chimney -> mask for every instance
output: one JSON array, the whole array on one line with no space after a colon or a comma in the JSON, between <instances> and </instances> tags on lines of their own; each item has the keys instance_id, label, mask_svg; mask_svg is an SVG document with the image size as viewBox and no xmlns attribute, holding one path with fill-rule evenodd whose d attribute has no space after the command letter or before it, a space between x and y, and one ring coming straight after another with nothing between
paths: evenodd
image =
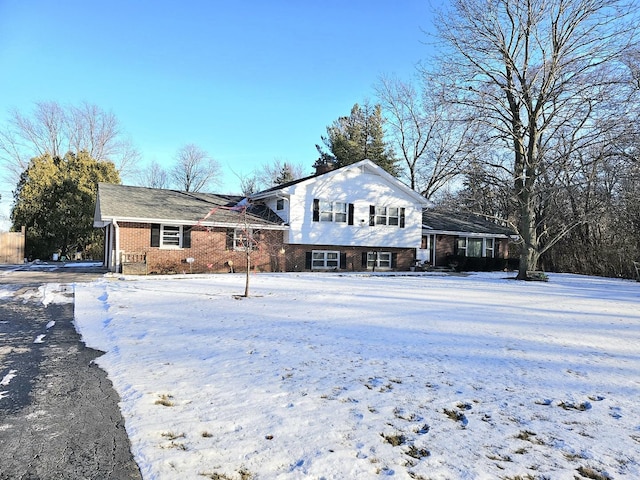
<instances>
[{"instance_id":1,"label":"chimney","mask_svg":"<svg viewBox=\"0 0 640 480\"><path fill-rule=\"evenodd\" d=\"M318 164L320 165L316 165L315 173L316 175L320 175L326 173L331 170L331 167L327 164Z\"/></svg>"},{"instance_id":2,"label":"chimney","mask_svg":"<svg viewBox=\"0 0 640 480\"><path fill-rule=\"evenodd\" d=\"M334 164L327 162L316 162L315 167L316 171L315 172L316 175L320 175L328 172L334 169Z\"/></svg>"}]
</instances>

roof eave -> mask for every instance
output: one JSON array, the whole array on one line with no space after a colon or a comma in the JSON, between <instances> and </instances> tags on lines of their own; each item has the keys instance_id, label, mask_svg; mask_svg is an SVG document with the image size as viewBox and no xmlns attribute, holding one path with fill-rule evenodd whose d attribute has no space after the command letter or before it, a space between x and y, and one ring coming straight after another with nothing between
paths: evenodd
<instances>
[{"instance_id":1,"label":"roof eave","mask_svg":"<svg viewBox=\"0 0 640 480\"><path fill-rule=\"evenodd\" d=\"M480 232L457 231L449 230L439 230L433 229L426 225L421 226L423 230L430 234L447 235L456 236L479 237L506 238L510 238L513 236L502 233Z\"/></svg>"},{"instance_id":2,"label":"roof eave","mask_svg":"<svg viewBox=\"0 0 640 480\"><path fill-rule=\"evenodd\" d=\"M245 227L245 223L241 221L237 222L207 221L189 221L182 219L139 218L133 217L104 217L99 220L94 220L94 227L103 227L110 223L134 223L155 224L194 225L198 225L206 227L219 227L223 228L232 227L236 228L239 226ZM289 225L283 225L265 223L248 222L246 226L253 229L289 230Z\"/></svg>"}]
</instances>

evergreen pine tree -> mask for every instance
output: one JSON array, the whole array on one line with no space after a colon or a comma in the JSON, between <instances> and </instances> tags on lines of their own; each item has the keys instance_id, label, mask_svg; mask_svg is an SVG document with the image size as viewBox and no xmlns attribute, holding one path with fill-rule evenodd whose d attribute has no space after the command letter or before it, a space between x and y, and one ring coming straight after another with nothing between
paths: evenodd
<instances>
[{"instance_id":1,"label":"evergreen pine tree","mask_svg":"<svg viewBox=\"0 0 640 480\"><path fill-rule=\"evenodd\" d=\"M380 105L371 106L368 102L361 107L358 103L354 105L349 116L341 117L327 127L327 136L321 137L325 148L316 144L320 157L313 166L324 165L335 167L341 167L355 163L365 159L369 159L394 175L398 174L397 160L391 147L384 139L384 121Z\"/></svg>"}]
</instances>

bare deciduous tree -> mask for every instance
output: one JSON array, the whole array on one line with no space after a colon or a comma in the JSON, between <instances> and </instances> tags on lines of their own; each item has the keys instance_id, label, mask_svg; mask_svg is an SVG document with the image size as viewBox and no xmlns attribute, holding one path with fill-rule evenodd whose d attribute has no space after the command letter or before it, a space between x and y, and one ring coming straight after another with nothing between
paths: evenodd
<instances>
[{"instance_id":1,"label":"bare deciduous tree","mask_svg":"<svg viewBox=\"0 0 640 480\"><path fill-rule=\"evenodd\" d=\"M126 174L135 160L139 158L138 152L124 136L120 129L118 120L113 113L104 111L98 106L86 103L76 106L62 106L57 102L37 102L32 113L24 113L14 109L11 113L7 125L0 129L0 156L6 175L6 180L14 184L33 158L48 154L54 157L62 157L68 152L78 153L84 150L93 158L99 161L108 160L114 163L121 175Z\"/></svg>"},{"instance_id":2,"label":"bare deciduous tree","mask_svg":"<svg viewBox=\"0 0 640 480\"><path fill-rule=\"evenodd\" d=\"M302 178L304 175L304 167L300 164L295 164L279 158L276 158L270 163L263 164L256 172L257 181L260 186L265 189L269 188Z\"/></svg>"},{"instance_id":3,"label":"bare deciduous tree","mask_svg":"<svg viewBox=\"0 0 640 480\"><path fill-rule=\"evenodd\" d=\"M404 174L411 188L419 192L428 199L453 178L460 173L460 167L473 150L469 145L471 124L457 121L453 118L451 104L445 102L437 90L425 80L419 92L414 85L395 78L382 77L375 88L381 104L397 150L404 161Z\"/></svg>"},{"instance_id":4,"label":"bare deciduous tree","mask_svg":"<svg viewBox=\"0 0 640 480\"><path fill-rule=\"evenodd\" d=\"M260 190L259 186L259 182L255 173L251 174L238 176L240 183L241 193L246 197L258 192Z\"/></svg>"},{"instance_id":5,"label":"bare deciduous tree","mask_svg":"<svg viewBox=\"0 0 640 480\"><path fill-rule=\"evenodd\" d=\"M138 181L140 185L151 188L166 189L169 185L169 180L167 171L154 159L148 166L142 168L138 174Z\"/></svg>"},{"instance_id":6,"label":"bare deciduous tree","mask_svg":"<svg viewBox=\"0 0 640 480\"><path fill-rule=\"evenodd\" d=\"M450 10L441 13L437 20L439 36L449 48L443 54L441 78L446 80L446 91L458 106L466 106L473 115L500 145L512 151L512 163L507 167L513 179L522 247L518 279L527 279L527 270L535 269L541 252L538 235L539 219L536 210L541 199L540 180L553 163L564 159L553 158L559 132L570 132L568 136L574 140L597 137L598 129L611 113L610 106L617 101L616 91L620 86L618 75L621 56L635 40L637 22L633 17L637 9L634 3L621 0L452 0ZM572 141L572 149L588 145L588 141Z\"/></svg>"},{"instance_id":7,"label":"bare deciduous tree","mask_svg":"<svg viewBox=\"0 0 640 480\"><path fill-rule=\"evenodd\" d=\"M187 144L178 151L175 158L176 163L170 172L170 176L176 186L181 189L188 192L196 192L200 191L205 187L209 188L217 184L221 169L219 163L212 158L208 153L199 147L193 144Z\"/></svg>"},{"instance_id":8,"label":"bare deciduous tree","mask_svg":"<svg viewBox=\"0 0 640 480\"><path fill-rule=\"evenodd\" d=\"M248 196L262 190L266 190L275 186L290 182L304 177L304 167L300 164L296 164L283 160L279 158L275 158L271 163L265 163L255 169L250 173L246 175L242 175L235 173L240 182L240 187L243 195Z\"/></svg>"}]
</instances>

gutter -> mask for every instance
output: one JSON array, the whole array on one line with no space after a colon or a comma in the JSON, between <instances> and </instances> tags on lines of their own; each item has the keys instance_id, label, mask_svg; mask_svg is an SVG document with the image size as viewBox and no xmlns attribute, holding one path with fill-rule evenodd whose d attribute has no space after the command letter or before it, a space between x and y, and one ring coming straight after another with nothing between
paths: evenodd
<instances>
[{"instance_id":1,"label":"gutter","mask_svg":"<svg viewBox=\"0 0 640 480\"><path fill-rule=\"evenodd\" d=\"M145 218L123 217L118 217L118 219L112 218L108 219L116 226L117 221L128 223L160 224L179 225L189 225L193 226L198 225L206 227L237 228L239 225L244 227L244 222L237 222L233 223L225 222L197 221L186 221L183 219L161 219ZM276 224L256 223L249 222L246 226L257 229L280 230L289 230L289 225L284 224L280 225Z\"/></svg>"},{"instance_id":2,"label":"gutter","mask_svg":"<svg viewBox=\"0 0 640 480\"><path fill-rule=\"evenodd\" d=\"M116 220L113 220L112 223L114 227L115 244L114 251L114 255L116 256L114 264L115 272L119 272L121 263L120 246L119 230L119 226Z\"/></svg>"},{"instance_id":3,"label":"gutter","mask_svg":"<svg viewBox=\"0 0 640 480\"><path fill-rule=\"evenodd\" d=\"M442 235L459 236L469 237L484 238L511 238L512 236L506 234L498 233L477 233L458 231L453 231L439 230L431 229L430 227L423 225L422 227L423 233Z\"/></svg>"}]
</instances>

